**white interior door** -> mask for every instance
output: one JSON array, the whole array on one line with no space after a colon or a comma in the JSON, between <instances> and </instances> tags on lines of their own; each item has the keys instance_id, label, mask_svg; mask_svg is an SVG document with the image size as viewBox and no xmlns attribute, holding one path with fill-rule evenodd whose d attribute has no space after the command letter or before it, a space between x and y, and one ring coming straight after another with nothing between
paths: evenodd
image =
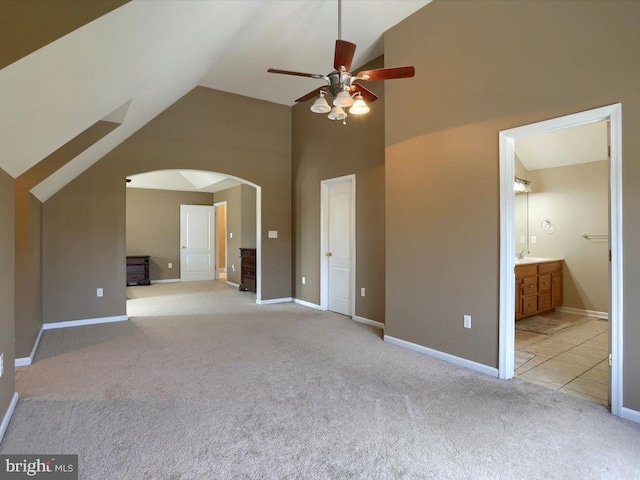
<instances>
[{"instance_id":1,"label":"white interior door","mask_svg":"<svg viewBox=\"0 0 640 480\"><path fill-rule=\"evenodd\" d=\"M181 281L215 280L215 223L213 206L189 205L181 205L180 227L181 265Z\"/></svg>"},{"instance_id":2,"label":"white interior door","mask_svg":"<svg viewBox=\"0 0 640 480\"><path fill-rule=\"evenodd\" d=\"M335 312L351 316L353 312L354 266L354 238L355 234L354 230L353 179L349 177L345 179L337 179L333 181L327 181L324 186L325 190L325 198L323 203L325 222L325 253L326 283L324 287L326 291L326 308Z\"/></svg>"}]
</instances>

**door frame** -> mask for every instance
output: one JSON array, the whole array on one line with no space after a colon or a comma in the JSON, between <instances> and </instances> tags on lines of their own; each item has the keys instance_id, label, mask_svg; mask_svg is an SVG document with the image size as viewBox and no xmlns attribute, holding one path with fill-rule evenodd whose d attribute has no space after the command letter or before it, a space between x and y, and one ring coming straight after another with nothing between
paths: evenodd
<instances>
[{"instance_id":1,"label":"door frame","mask_svg":"<svg viewBox=\"0 0 640 480\"><path fill-rule=\"evenodd\" d=\"M355 318L356 288L356 218L356 174L350 174L343 176L321 181L321 215L320 230L321 234L320 245L320 304L321 310L328 311L329 299L329 276L328 272L329 264L326 254L328 250L329 227L328 216L328 205L329 201L328 194L329 185L341 183L350 182L351 186L350 238L352 256L351 261L351 297L350 314L351 318Z\"/></svg>"},{"instance_id":2,"label":"door frame","mask_svg":"<svg viewBox=\"0 0 640 480\"><path fill-rule=\"evenodd\" d=\"M215 256L216 254L215 262L216 266L215 273L215 279L218 280L219 278L219 268L218 264L219 250L221 246L218 241L218 208L221 206L225 206L225 235L224 240L225 266L225 270L228 263L227 236L228 229L227 220L227 201L222 201L213 203L214 210L214 214L215 228L214 227L216 243L215 241L216 249Z\"/></svg>"},{"instance_id":3,"label":"door frame","mask_svg":"<svg viewBox=\"0 0 640 480\"><path fill-rule=\"evenodd\" d=\"M609 188L610 202L609 208L611 263L610 312L609 311L611 366L611 414L618 416L623 416L623 305L622 170L622 105L618 103L607 106L506 130L499 132L500 170L500 281L499 336L499 378L504 379L514 378L515 332L514 312L515 308L515 247L514 208L515 198L513 187L515 172L515 139L581 125L608 120L611 139Z\"/></svg>"}]
</instances>

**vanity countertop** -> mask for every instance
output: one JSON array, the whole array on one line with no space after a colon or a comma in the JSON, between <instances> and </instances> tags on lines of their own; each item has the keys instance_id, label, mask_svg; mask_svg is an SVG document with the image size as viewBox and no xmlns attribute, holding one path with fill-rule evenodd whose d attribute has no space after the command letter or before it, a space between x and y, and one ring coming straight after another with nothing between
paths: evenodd
<instances>
[{"instance_id":1,"label":"vanity countertop","mask_svg":"<svg viewBox=\"0 0 640 480\"><path fill-rule=\"evenodd\" d=\"M563 258L550 258L530 257L526 257L523 259L515 259L515 263L516 266L520 265L524 265L542 263L554 262L563 261Z\"/></svg>"}]
</instances>

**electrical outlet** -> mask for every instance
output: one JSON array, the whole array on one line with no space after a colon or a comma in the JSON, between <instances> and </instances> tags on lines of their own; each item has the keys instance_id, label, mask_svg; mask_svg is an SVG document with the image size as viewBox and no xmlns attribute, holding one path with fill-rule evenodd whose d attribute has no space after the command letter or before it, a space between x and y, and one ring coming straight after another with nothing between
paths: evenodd
<instances>
[{"instance_id":1,"label":"electrical outlet","mask_svg":"<svg viewBox=\"0 0 640 480\"><path fill-rule=\"evenodd\" d=\"M364 297L365 297L366 291L364 287L362 287L361 290L361 296Z\"/></svg>"},{"instance_id":2,"label":"electrical outlet","mask_svg":"<svg viewBox=\"0 0 640 480\"><path fill-rule=\"evenodd\" d=\"M464 328L466 328L470 329L471 327L471 315L464 315Z\"/></svg>"},{"instance_id":3,"label":"electrical outlet","mask_svg":"<svg viewBox=\"0 0 640 480\"><path fill-rule=\"evenodd\" d=\"M4 369L3 368L3 354L0 354L0 377L2 377Z\"/></svg>"},{"instance_id":4,"label":"electrical outlet","mask_svg":"<svg viewBox=\"0 0 640 480\"><path fill-rule=\"evenodd\" d=\"M303 286L304 285L306 284L306 278L307 277L303 276L301 281Z\"/></svg>"},{"instance_id":5,"label":"electrical outlet","mask_svg":"<svg viewBox=\"0 0 640 480\"><path fill-rule=\"evenodd\" d=\"M171 269L173 268L173 265L170 261L168 264L168 268Z\"/></svg>"},{"instance_id":6,"label":"electrical outlet","mask_svg":"<svg viewBox=\"0 0 640 480\"><path fill-rule=\"evenodd\" d=\"M531 242L532 244L536 244L537 242L537 238L536 236L532 236L531 238Z\"/></svg>"},{"instance_id":7,"label":"electrical outlet","mask_svg":"<svg viewBox=\"0 0 640 480\"><path fill-rule=\"evenodd\" d=\"M521 236L520 238L520 242L518 243L522 244L525 244L526 242L526 238L525 236Z\"/></svg>"},{"instance_id":8,"label":"electrical outlet","mask_svg":"<svg viewBox=\"0 0 640 480\"><path fill-rule=\"evenodd\" d=\"M103 288L97 288L96 296L99 297L103 297L104 291L103 293Z\"/></svg>"},{"instance_id":9,"label":"electrical outlet","mask_svg":"<svg viewBox=\"0 0 640 480\"><path fill-rule=\"evenodd\" d=\"M278 231L268 231L268 238L278 238Z\"/></svg>"}]
</instances>

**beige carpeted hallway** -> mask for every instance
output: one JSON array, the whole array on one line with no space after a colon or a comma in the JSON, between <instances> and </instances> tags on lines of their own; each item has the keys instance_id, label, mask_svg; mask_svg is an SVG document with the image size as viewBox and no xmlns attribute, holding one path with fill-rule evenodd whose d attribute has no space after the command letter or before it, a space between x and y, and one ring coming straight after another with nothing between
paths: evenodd
<instances>
[{"instance_id":1,"label":"beige carpeted hallway","mask_svg":"<svg viewBox=\"0 0 640 480\"><path fill-rule=\"evenodd\" d=\"M640 426L611 416L603 406L518 380L501 381L382 342L380 331L336 314L320 312L293 304L257 306L252 295L214 282L129 288L128 322L45 331L34 365L18 369L17 388L21 397L1 448L0 453L78 453L82 479L486 479L640 479Z\"/></svg>"}]
</instances>

